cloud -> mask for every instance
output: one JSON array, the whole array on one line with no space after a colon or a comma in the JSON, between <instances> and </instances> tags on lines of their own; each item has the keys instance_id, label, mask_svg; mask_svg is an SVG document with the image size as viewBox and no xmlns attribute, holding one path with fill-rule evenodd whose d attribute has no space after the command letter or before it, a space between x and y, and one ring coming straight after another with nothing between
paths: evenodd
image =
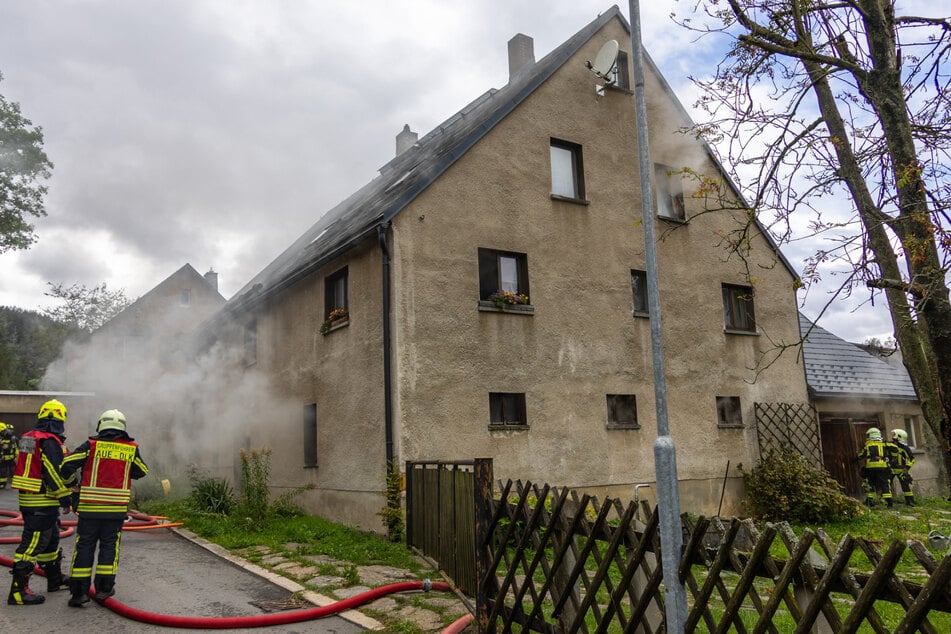
<instances>
[{"instance_id":1,"label":"cloud","mask_svg":"<svg viewBox=\"0 0 951 634\"><path fill-rule=\"evenodd\" d=\"M422 135L488 89L507 82L507 41L518 32L534 37L536 58L544 56L613 3L590 0L552 4L521 0L437 0L340 2L252 0L38 0L6 4L0 27L0 94L21 104L24 114L44 129L46 150L55 166L47 200L48 217L35 220L39 242L31 251L0 254L0 304L36 309L49 303L46 283L107 284L135 299L187 262L202 272L215 268L225 297L237 291L328 209L370 180L395 151L395 136L406 123ZM668 16L679 4L641 3L642 33L646 47L690 110L694 98L686 75L710 66L723 44L676 27Z\"/></svg>"}]
</instances>

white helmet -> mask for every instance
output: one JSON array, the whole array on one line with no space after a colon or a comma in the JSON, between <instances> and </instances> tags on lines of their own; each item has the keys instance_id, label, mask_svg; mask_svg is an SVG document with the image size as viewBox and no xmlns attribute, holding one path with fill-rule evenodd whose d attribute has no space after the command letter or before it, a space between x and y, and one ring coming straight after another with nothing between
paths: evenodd
<instances>
[{"instance_id":1,"label":"white helmet","mask_svg":"<svg viewBox=\"0 0 951 634\"><path fill-rule=\"evenodd\" d=\"M100 417L96 429L97 433L110 429L122 431L126 431L126 419L124 414L120 410L112 409L104 412Z\"/></svg>"},{"instance_id":2,"label":"white helmet","mask_svg":"<svg viewBox=\"0 0 951 634\"><path fill-rule=\"evenodd\" d=\"M879 429L875 427L871 427L873 428L868 429L866 433L869 440L873 440L882 441L882 435Z\"/></svg>"},{"instance_id":3,"label":"white helmet","mask_svg":"<svg viewBox=\"0 0 951 634\"><path fill-rule=\"evenodd\" d=\"M892 438L901 442L906 443L908 438L908 435L906 431L902 429L893 429L892 432Z\"/></svg>"}]
</instances>

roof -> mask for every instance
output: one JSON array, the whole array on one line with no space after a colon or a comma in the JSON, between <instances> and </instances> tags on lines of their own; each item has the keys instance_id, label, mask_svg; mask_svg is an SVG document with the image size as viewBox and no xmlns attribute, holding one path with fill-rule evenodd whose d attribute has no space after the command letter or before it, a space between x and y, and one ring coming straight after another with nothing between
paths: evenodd
<instances>
[{"instance_id":1,"label":"roof","mask_svg":"<svg viewBox=\"0 0 951 634\"><path fill-rule=\"evenodd\" d=\"M897 367L866 351L857 345L846 341L819 326L800 313L800 331L803 338L803 355L807 384L811 395L821 397L864 397L906 400L917 400L917 396L906 370L902 367Z\"/></svg>"},{"instance_id":2,"label":"roof","mask_svg":"<svg viewBox=\"0 0 951 634\"><path fill-rule=\"evenodd\" d=\"M223 309L227 313L236 313L251 307L315 271L364 240L374 239L387 223L412 201L531 94L611 20L619 19L630 33L630 25L615 4L550 53L522 72L501 89L490 89L423 137L412 147L391 160L381 168L378 176L326 213L288 248L237 292ZM689 121L689 116L645 51L644 58ZM798 276L763 227L762 233L793 276ZM711 150L707 147L707 152L725 174Z\"/></svg>"}]
</instances>

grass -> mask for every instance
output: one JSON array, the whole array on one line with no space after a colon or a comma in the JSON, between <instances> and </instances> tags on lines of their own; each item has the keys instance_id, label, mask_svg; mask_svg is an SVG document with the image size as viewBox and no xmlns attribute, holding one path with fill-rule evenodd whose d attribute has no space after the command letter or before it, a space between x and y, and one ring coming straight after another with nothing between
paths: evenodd
<instances>
[{"instance_id":1,"label":"grass","mask_svg":"<svg viewBox=\"0 0 951 634\"><path fill-rule=\"evenodd\" d=\"M284 515L269 515L264 521L251 521L237 513L226 515L197 511L187 500L167 501L152 500L138 504L138 510L144 513L168 517L171 521L183 522L188 530L258 565L270 568L265 559L275 554L316 570L310 578L320 575L341 579L338 583L318 587L301 578L294 579L312 591L331 596L339 589L360 585L359 567L375 565L401 569L420 579L442 580L434 576L434 571L401 543L394 543L375 533L361 531L314 516L300 514ZM437 593L432 595L387 595L396 602L397 608L375 609L372 603L360 608L361 612L383 623L387 632L406 634L421 634L425 631L401 612L404 607L423 607L437 615L444 625L448 625L467 612L460 606L450 607L444 599L455 599L452 595ZM311 557L320 555L331 558L333 562L315 564ZM273 570L280 574L289 574L281 570Z\"/></svg>"}]
</instances>

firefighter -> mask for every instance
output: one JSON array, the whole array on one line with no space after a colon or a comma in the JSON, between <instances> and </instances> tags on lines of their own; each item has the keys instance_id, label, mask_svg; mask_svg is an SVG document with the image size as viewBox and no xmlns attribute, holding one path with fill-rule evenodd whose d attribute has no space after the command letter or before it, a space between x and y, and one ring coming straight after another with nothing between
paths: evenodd
<instances>
[{"instance_id":1,"label":"firefighter","mask_svg":"<svg viewBox=\"0 0 951 634\"><path fill-rule=\"evenodd\" d=\"M126 431L126 418L121 411L113 409L103 412L99 419L96 430L97 434L76 448L63 462L62 471L70 476L76 474L80 483L79 497L76 511L79 516L75 546L70 573L71 577L69 607L81 607L89 601L89 592L95 558L95 599L100 602L115 594L115 580L118 564L120 534L127 515L131 492L131 479L143 478L148 472L148 467L142 459L137 445Z\"/></svg>"},{"instance_id":2,"label":"firefighter","mask_svg":"<svg viewBox=\"0 0 951 634\"><path fill-rule=\"evenodd\" d=\"M0 489L4 489L12 478L14 468L16 461L18 451L17 444L17 439L12 426L4 423L0 421Z\"/></svg>"},{"instance_id":3,"label":"firefighter","mask_svg":"<svg viewBox=\"0 0 951 634\"><path fill-rule=\"evenodd\" d=\"M12 480L12 487L19 490L19 509L24 523L21 541L14 555L13 580L8 599L9 605L36 605L44 602L45 597L34 593L29 587L29 580L37 563L42 568L47 578L47 592L54 592L68 587L68 578L62 574L61 565L63 556L59 544L59 512L71 512L71 480L63 477L60 468L64 455L66 408L60 401L54 399L43 403L38 412L36 426L19 438L17 459Z\"/></svg>"},{"instance_id":4,"label":"firefighter","mask_svg":"<svg viewBox=\"0 0 951 634\"><path fill-rule=\"evenodd\" d=\"M892 439L891 444L893 448L890 458L890 483L897 477L902 490L905 504L909 506L915 506L914 495L911 489L913 479L910 473L910 468L915 462L911 449L907 443L908 434L904 429L894 429L891 433Z\"/></svg>"},{"instance_id":5,"label":"firefighter","mask_svg":"<svg viewBox=\"0 0 951 634\"><path fill-rule=\"evenodd\" d=\"M889 507L894 506L890 487L891 473L888 457L886 444L879 429L872 426L866 433L867 439L862 449L858 454L857 459L863 465L863 475L866 485L866 505L872 508L876 503L876 494L879 494Z\"/></svg>"}]
</instances>

